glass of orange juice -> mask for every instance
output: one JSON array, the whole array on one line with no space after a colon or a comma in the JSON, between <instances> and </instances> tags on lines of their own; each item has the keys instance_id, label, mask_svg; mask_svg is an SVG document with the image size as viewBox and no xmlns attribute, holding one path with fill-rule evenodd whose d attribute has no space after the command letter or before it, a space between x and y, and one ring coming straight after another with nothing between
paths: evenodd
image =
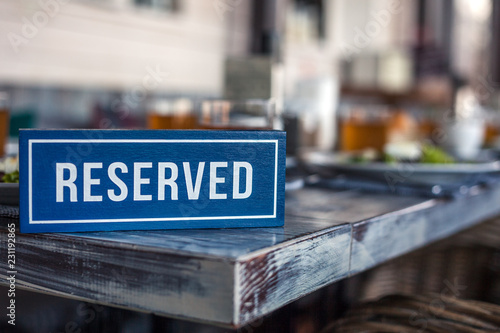
<instances>
[{"instance_id":1,"label":"glass of orange juice","mask_svg":"<svg viewBox=\"0 0 500 333\"><path fill-rule=\"evenodd\" d=\"M5 156L5 148L9 130L9 114L8 95L4 92L0 92L0 156Z\"/></svg>"},{"instance_id":2,"label":"glass of orange juice","mask_svg":"<svg viewBox=\"0 0 500 333\"><path fill-rule=\"evenodd\" d=\"M191 100L183 98L177 99L163 99L154 101L150 104L147 119L147 125L149 129L193 129L197 128L197 116L195 111L194 104Z\"/></svg>"},{"instance_id":3,"label":"glass of orange juice","mask_svg":"<svg viewBox=\"0 0 500 333\"><path fill-rule=\"evenodd\" d=\"M259 99L237 100L206 100L200 103L199 128L204 129L235 130L266 130L273 129L275 117L275 103L273 99Z\"/></svg>"}]
</instances>

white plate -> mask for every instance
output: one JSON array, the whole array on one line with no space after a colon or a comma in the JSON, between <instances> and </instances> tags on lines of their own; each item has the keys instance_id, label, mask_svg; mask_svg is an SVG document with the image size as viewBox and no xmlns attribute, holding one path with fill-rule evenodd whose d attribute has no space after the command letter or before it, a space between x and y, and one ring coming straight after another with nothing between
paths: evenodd
<instances>
[{"instance_id":1,"label":"white plate","mask_svg":"<svg viewBox=\"0 0 500 333\"><path fill-rule=\"evenodd\" d=\"M432 164L416 163L386 163L380 162L354 163L350 161L350 154L340 153L314 151L302 154L303 161L312 166L318 167L326 171L337 171L343 173L349 173L362 175L372 177L405 181L429 184L447 184L461 182L472 182L487 174L500 172L500 161L482 161L475 163Z\"/></svg>"}]
</instances>

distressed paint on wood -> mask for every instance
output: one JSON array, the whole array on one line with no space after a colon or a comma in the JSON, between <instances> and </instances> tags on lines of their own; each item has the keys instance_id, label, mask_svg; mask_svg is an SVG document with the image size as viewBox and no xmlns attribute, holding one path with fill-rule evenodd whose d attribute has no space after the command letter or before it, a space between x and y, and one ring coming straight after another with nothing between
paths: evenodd
<instances>
[{"instance_id":1,"label":"distressed paint on wood","mask_svg":"<svg viewBox=\"0 0 500 333\"><path fill-rule=\"evenodd\" d=\"M500 186L492 189L480 190L473 196L455 201L431 200L395 196L362 194L355 191L336 192L319 189L305 189L287 194L287 213L284 227L248 229L186 230L78 233L72 234L17 234L18 286L58 295L188 319L230 326L241 326L325 285L366 269L410 250L446 236L500 212ZM1 219L0 224L0 239L4 242L6 238L6 225L13 220ZM6 261L0 261L0 274L6 270ZM0 283L5 283L5 275L0 275Z\"/></svg>"},{"instance_id":2,"label":"distressed paint on wood","mask_svg":"<svg viewBox=\"0 0 500 333\"><path fill-rule=\"evenodd\" d=\"M300 240L293 245L282 246L274 250L238 262L237 270L239 285L236 290L236 296L239 301L238 315L237 322L247 323L273 311L282 306L310 292L347 276L349 270L350 238L351 229L348 224L326 230L318 236Z\"/></svg>"},{"instance_id":3,"label":"distressed paint on wood","mask_svg":"<svg viewBox=\"0 0 500 333\"><path fill-rule=\"evenodd\" d=\"M41 286L45 292L62 294L104 304L122 306L133 309L181 317L185 316L208 321L230 323L233 304L232 293L234 264L230 260L180 255L172 253L153 252L135 247L90 240L81 240L77 243L68 241L66 236L48 234L35 236L19 234L17 238L17 283L21 286ZM6 234L1 232L0 237L2 244L6 243ZM5 270L3 266L0 276L3 280Z\"/></svg>"},{"instance_id":4,"label":"distressed paint on wood","mask_svg":"<svg viewBox=\"0 0 500 333\"><path fill-rule=\"evenodd\" d=\"M310 235L312 238L317 231L344 224L339 222L301 217L288 216L284 227L266 228L220 229L172 230L121 232L105 232L77 233L65 234L80 239L91 239L99 241L115 242L140 248L150 248L155 251L162 251L175 253L182 252L208 256L222 257L236 259L259 250L266 249L288 241L296 241L297 238ZM216 238L216 246L213 245Z\"/></svg>"},{"instance_id":5,"label":"distressed paint on wood","mask_svg":"<svg viewBox=\"0 0 500 333\"><path fill-rule=\"evenodd\" d=\"M482 190L478 188L475 194L467 197L454 200L431 200L405 210L380 216L372 219L353 224L351 264L351 274L355 274L383 262L432 242L450 235L500 213L500 187L488 190Z\"/></svg>"}]
</instances>

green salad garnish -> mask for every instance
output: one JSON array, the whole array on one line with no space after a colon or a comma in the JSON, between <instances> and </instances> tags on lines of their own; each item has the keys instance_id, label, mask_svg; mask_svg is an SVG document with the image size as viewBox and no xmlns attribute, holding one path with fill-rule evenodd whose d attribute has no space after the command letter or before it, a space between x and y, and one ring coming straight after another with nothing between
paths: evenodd
<instances>
[{"instance_id":1,"label":"green salad garnish","mask_svg":"<svg viewBox=\"0 0 500 333\"><path fill-rule=\"evenodd\" d=\"M386 163L390 164L397 163L398 161L398 159L394 156L390 154L386 153L385 152L383 156L384 160L382 160Z\"/></svg>"},{"instance_id":2,"label":"green salad garnish","mask_svg":"<svg viewBox=\"0 0 500 333\"><path fill-rule=\"evenodd\" d=\"M422 155L420 161L422 163L446 164L450 164L456 162L454 158L441 149L435 146L429 145L422 145Z\"/></svg>"},{"instance_id":3,"label":"green salad garnish","mask_svg":"<svg viewBox=\"0 0 500 333\"><path fill-rule=\"evenodd\" d=\"M2 180L3 182L8 183L19 183L19 172L17 169L16 171L9 173L3 175Z\"/></svg>"}]
</instances>

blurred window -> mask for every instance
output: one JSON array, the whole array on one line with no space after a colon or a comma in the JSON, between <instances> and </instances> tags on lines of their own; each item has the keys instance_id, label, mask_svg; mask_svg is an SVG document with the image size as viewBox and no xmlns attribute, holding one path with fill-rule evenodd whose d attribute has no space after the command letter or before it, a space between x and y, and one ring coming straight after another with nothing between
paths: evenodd
<instances>
[{"instance_id":1,"label":"blurred window","mask_svg":"<svg viewBox=\"0 0 500 333\"><path fill-rule=\"evenodd\" d=\"M176 11L178 7L177 1L175 0L133 0L135 5L139 7L143 7L150 8L155 10L171 12Z\"/></svg>"},{"instance_id":2,"label":"blurred window","mask_svg":"<svg viewBox=\"0 0 500 333\"><path fill-rule=\"evenodd\" d=\"M294 5L295 13L299 15L303 15L304 19L306 20L310 30L309 33L312 37L318 39L322 39L325 37L324 24L324 9L323 0L294 0Z\"/></svg>"}]
</instances>

